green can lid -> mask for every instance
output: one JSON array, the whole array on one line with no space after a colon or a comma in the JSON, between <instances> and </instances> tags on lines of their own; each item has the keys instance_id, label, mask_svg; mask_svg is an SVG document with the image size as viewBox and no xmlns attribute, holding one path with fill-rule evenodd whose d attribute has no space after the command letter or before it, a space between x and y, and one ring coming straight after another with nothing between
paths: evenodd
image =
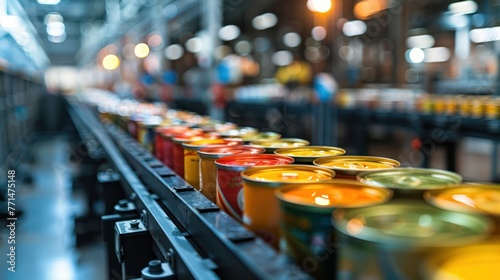
<instances>
[{"instance_id":1,"label":"green can lid","mask_svg":"<svg viewBox=\"0 0 500 280\"><path fill-rule=\"evenodd\" d=\"M395 249L422 247L441 247L463 245L475 243L488 237L493 228L492 220L484 216L448 211L440 209L421 201L407 200L394 200L388 203L363 208L341 209L334 211L332 220L333 226L341 232L355 238L379 244L386 248Z\"/></svg>"},{"instance_id":2,"label":"green can lid","mask_svg":"<svg viewBox=\"0 0 500 280\"><path fill-rule=\"evenodd\" d=\"M438 169L416 168L396 168L384 170L363 172L357 175L357 180L365 184L378 187L382 187L394 189L415 190L421 190L438 189L453 185L459 184L462 180L462 176L456 173Z\"/></svg>"}]
</instances>

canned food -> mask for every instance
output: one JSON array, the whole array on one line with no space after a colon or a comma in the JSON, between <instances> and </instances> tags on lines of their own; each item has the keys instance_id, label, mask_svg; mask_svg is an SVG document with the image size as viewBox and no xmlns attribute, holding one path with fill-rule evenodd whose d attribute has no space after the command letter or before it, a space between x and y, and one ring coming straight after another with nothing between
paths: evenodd
<instances>
[{"instance_id":1,"label":"canned food","mask_svg":"<svg viewBox=\"0 0 500 280\"><path fill-rule=\"evenodd\" d=\"M459 112L462 117L469 117L472 113L472 105L474 101L475 98L471 96L468 96L464 98L459 102Z\"/></svg>"},{"instance_id":2,"label":"canned food","mask_svg":"<svg viewBox=\"0 0 500 280\"><path fill-rule=\"evenodd\" d=\"M313 163L314 165L334 170L336 173L336 178L342 178L356 180L356 175L361 172L369 170L386 169L394 168L399 166L401 164L397 161L392 159L382 157L366 156L333 156L331 157L325 157L314 160Z\"/></svg>"},{"instance_id":3,"label":"canned food","mask_svg":"<svg viewBox=\"0 0 500 280\"><path fill-rule=\"evenodd\" d=\"M390 199L392 195L392 190L370 187L351 180L333 180L324 182L289 185L275 191L275 195L279 199L282 211L280 247L284 253L292 258L304 271L309 272L317 279L335 279L337 274L338 248L338 239L331 223L332 212L337 208L351 208L364 207L382 203ZM311 263L316 264L311 267Z\"/></svg>"},{"instance_id":4,"label":"canned food","mask_svg":"<svg viewBox=\"0 0 500 280\"><path fill-rule=\"evenodd\" d=\"M183 127L174 127L170 129L164 131L160 133L162 140L161 146L162 148L162 157L163 163L169 167L169 168L173 169L173 154L174 144L171 137L173 137L184 134L190 131L194 133L200 134L204 133L200 130L191 130L187 127L181 126Z\"/></svg>"},{"instance_id":5,"label":"canned food","mask_svg":"<svg viewBox=\"0 0 500 280\"><path fill-rule=\"evenodd\" d=\"M500 116L500 98L496 97L497 98L490 98L486 105L486 111L485 113L487 118L492 119L498 119Z\"/></svg>"},{"instance_id":6,"label":"canned food","mask_svg":"<svg viewBox=\"0 0 500 280\"><path fill-rule=\"evenodd\" d=\"M209 139L214 139L218 137L213 134L192 134L191 135L189 131L184 134L175 136L172 138L173 146L173 169L180 177L184 178L184 150L181 143L192 141L204 140Z\"/></svg>"},{"instance_id":7,"label":"canned food","mask_svg":"<svg viewBox=\"0 0 500 280\"><path fill-rule=\"evenodd\" d=\"M257 154L248 155L236 154L238 155L228 156L215 160L215 163L217 175L216 185L217 195L216 197L217 205L226 212L237 220L242 221L243 201L243 182L241 176L241 172L253 166L270 166L285 165L293 163L293 158L285 156L264 154ZM259 149L259 153L264 153L264 148L252 148L255 149Z\"/></svg>"},{"instance_id":8,"label":"canned food","mask_svg":"<svg viewBox=\"0 0 500 280\"><path fill-rule=\"evenodd\" d=\"M220 138L216 139L211 138L209 139L205 139L194 141L190 141L181 144L184 150L184 179L192 186L196 189L200 191L200 186L199 182L200 178L199 171L200 173L199 167L200 159L197 151L202 148L207 146L214 145L226 145L230 146L241 145L243 141L235 140L225 140Z\"/></svg>"},{"instance_id":9,"label":"canned food","mask_svg":"<svg viewBox=\"0 0 500 280\"><path fill-rule=\"evenodd\" d=\"M245 135L241 135L239 138L246 143L250 143L254 141L267 140L276 140L281 138L281 134L280 134L273 132L261 132L257 133L254 133Z\"/></svg>"},{"instance_id":10,"label":"canned food","mask_svg":"<svg viewBox=\"0 0 500 280\"><path fill-rule=\"evenodd\" d=\"M335 172L331 170L314 166L300 165L282 165L284 166L262 167L252 167L241 172L243 183L243 221L246 226L259 235L267 242L278 249L279 225L281 218L281 213L278 200L274 195L274 190L290 183L309 183L330 180L335 176Z\"/></svg>"},{"instance_id":11,"label":"canned food","mask_svg":"<svg viewBox=\"0 0 500 280\"><path fill-rule=\"evenodd\" d=\"M429 254L423 263L423 278L431 280L452 279L470 279L493 280L498 279L498 267L500 263L500 241L498 238L493 240L475 245L459 247L437 253Z\"/></svg>"},{"instance_id":12,"label":"canned food","mask_svg":"<svg viewBox=\"0 0 500 280\"><path fill-rule=\"evenodd\" d=\"M345 154L346 151L343 149L335 147L323 146L307 146L303 147L283 148L274 151L275 154L278 154L293 157L295 163L308 164L313 164L313 161L320 158L331 156L339 156Z\"/></svg>"},{"instance_id":13,"label":"canned food","mask_svg":"<svg viewBox=\"0 0 500 280\"><path fill-rule=\"evenodd\" d=\"M338 209L333 212L332 224L341 233L340 237L343 241L340 254L354 259L363 254L363 262L352 261L354 267L350 269L359 275L369 266L375 266L372 277L376 279L420 279L421 272L420 265L426 254L459 246L477 243L489 237L492 227L491 220L483 216L448 211L436 208L422 201L409 200L400 200L363 208L345 209ZM350 254L344 250L352 250L358 248L355 255Z\"/></svg>"},{"instance_id":14,"label":"canned food","mask_svg":"<svg viewBox=\"0 0 500 280\"><path fill-rule=\"evenodd\" d=\"M266 149L266 153L274 153L274 151L280 148L293 147L297 147L306 146L310 144L310 142L306 140L302 139L294 138L280 138L282 139L272 140L259 140L250 142L251 145L255 145L264 147Z\"/></svg>"},{"instance_id":15,"label":"canned food","mask_svg":"<svg viewBox=\"0 0 500 280\"><path fill-rule=\"evenodd\" d=\"M163 147L164 139L161 134L167 133L171 130L173 130L177 129L181 131L184 131L188 129L187 127L179 126L160 126L155 128L155 138L154 151L155 157L159 160L163 162Z\"/></svg>"},{"instance_id":16,"label":"canned food","mask_svg":"<svg viewBox=\"0 0 500 280\"><path fill-rule=\"evenodd\" d=\"M233 129L226 131L220 133L221 137L226 138L240 138L244 136L248 136L259 133L257 132L259 131L255 128L249 127L238 127L240 128Z\"/></svg>"},{"instance_id":17,"label":"canned food","mask_svg":"<svg viewBox=\"0 0 500 280\"><path fill-rule=\"evenodd\" d=\"M424 194L424 199L431 204L442 209L469 213L484 214L492 217L495 221L495 233L500 235L500 185L488 184L481 184L467 185L457 185L449 188L426 191Z\"/></svg>"},{"instance_id":18,"label":"canned food","mask_svg":"<svg viewBox=\"0 0 500 280\"><path fill-rule=\"evenodd\" d=\"M425 190L438 189L444 188L448 186L459 184L462 180L462 176L456 173L437 169L415 168L394 168L396 169L365 172L358 174L357 180L364 184L379 187L389 188L393 189L395 198L410 198L423 199L423 194Z\"/></svg>"},{"instance_id":19,"label":"canned food","mask_svg":"<svg viewBox=\"0 0 500 280\"><path fill-rule=\"evenodd\" d=\"M148 118L143 121L140 121L136 124L138 124L137 129L137 134L138 142L150 152L152 153L155 151L153 150L154 144L154 130L158 125L162 123L162 118L158 117L151 117L149 118Z\"/></svg>"}]
</instances>

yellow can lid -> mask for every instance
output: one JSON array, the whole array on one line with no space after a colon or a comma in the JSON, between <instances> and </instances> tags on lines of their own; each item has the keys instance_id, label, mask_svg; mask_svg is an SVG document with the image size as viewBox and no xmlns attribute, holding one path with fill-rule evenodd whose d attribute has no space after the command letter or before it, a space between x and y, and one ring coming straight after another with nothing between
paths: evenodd
<instances>
[{"instance_id":1,"label":"yellow can lid","mask_svg":"<svg viewBox=\"0 0 500 280\"><path fill-rule=\"evenodd\" d=\"M243 180L250 182L254 185L257 185L267 187L278 187L288 183L309 183L323 181L332 179L335 175L334 171L323 168L313 166L301 165L284 165L280 166L251 167L241 173Z\"/></svg>"},{"instance_id":2,"label":"yellow can lid","mask_svg":"<svg viewBox=\"0 0 500 280\"><path fill-rule=\"evenodd\" d=\"M322 167L329 168L341 173L354 175L362 171L381 169L385 169L397 167L401 164L397 161L392 159L382 157L368 156L334 156L330 157L325 157L314 160L313 163L314 165Z\"/></svg>"},{"instance_id":3,"label":"yellow can lid","mask_svg":"<svg viewBox=\"0 0 500 280\"><path fill-rule=\"evenodd\" d=\"M424 261L424 277L431 280L446 279L470 279L493 280L498 279L498 267L500 263L500 241L498 238L489 242L471 246L465 246L454 249L450 249L438 254L434 254Z\"/></svg>"},{"instance_id":4,"label":"yellow can lid","mask_svg":"<svg viewBox=\"0 0 500 280\"><path fill-rule=\"evenodd\" d=\"M345 150L337 147L323 146L306 146L302 147L281 148L274 151L273 153L288 156L294 158L296 162L312 163L316 159L323 157L334 156L339 156L345 154Z\"/></svg>"}]
</instances>

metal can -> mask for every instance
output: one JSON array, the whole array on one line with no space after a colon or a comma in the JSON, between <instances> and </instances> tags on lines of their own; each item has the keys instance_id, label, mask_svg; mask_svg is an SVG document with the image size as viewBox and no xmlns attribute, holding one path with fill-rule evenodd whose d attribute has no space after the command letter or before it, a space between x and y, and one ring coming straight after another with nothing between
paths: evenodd
<instances>
[{"instance_id":1,"label":"metal can","mask_svg":"<svg viewBox=\"0 0 500 280\"><path fill-rule=\"evenodd\" d=\"M440 251L439 253L433 253L425 256L422 267L423 273L422 278L431 280L452 279L470 279L493 280L498 279L498 267L500 263L500 239L497 238L474 245L466 246Z\"/></svg>"},{"instance_id":2,"label":"metal can","mask_svg":"<svg viewBox=\"0 0 500 280\"><path fill-rule=\"evenodd\" d=\"M492 119L498 119L500 116L500 98L498 97L491 97L487 103L486 105L485 112L487 118Z\"/></svg>"},{"instance_id":3,"label":"metal can","mask_svg":"<svg viewBox=\"0 0 500 280\"><path fill-rule=\"evenodd\" d=\"M139 121L143 121L148 117L145 115L136 114L130 116L127 123L127 131L134 139L139 140L138 137L138 123Z\"/></svg>"},{"instance_id":4,"label":"metal can","mask_svg":"<svg viewBox=\"0 0 500 280\"><path fill-rule=\"evenodd\" d=\"M275 154L283 155L288 156L294 158L294 163L305 164L313 164L313 161L319 158L344 155L346 152L345 150L340 148L327 146L306 146L304 147L282 148L274 151Z\"/></svg>"},{"instance_id":5,"label":"metal can","mask_svg":"<svg viewBox=\"0 0 500 280\"><path fill-rule=\"evenodd\" d=\"M138 142L150 152L152 153L155 151L153 150L154 144L154 132L155 128L163 122L163 119L160 117L151 117L141 121L137 122L137 134Z\"/></svg>"},{"instance_id":6,"label":"metal can","mask_svg":"<svg viewBox=\"0 0 500 280\"><path fill-rule=\"evenodd\" d=\"M266 153L270 153L270 154L274 153L274 151L280 148L308 146L311 143L308 141L303 139L293 138L279 138L281 139L273 140L258 140L250 142L251 145L255 145L264 147L266 149Z\"/></svg>"},{"instance_id":7,"label":"metal can","mask_svg":"<svg viewBox=\"0 0 500 280\"><path fill-rule=\"evenodd\" d=\"M173 169L180 177L184 178L184 150L181 143L192 141L204 140L209 139L214 139L219 137L213 134L192 134L191 135L189 131L183 134L172 137L173 147Z\"/></svg>"},{"instance_id":8,"label":"metal can","mask_svg":"<svg viewBox=\"0 0 500 280\"><path fill-rule=\"evenodd\" d=\"M249 134L245 135L241 135L239 138L246 143L250 143L254 141L267 140L276 140L281 138L281 134L280 134L273 132L261 132L257 133Z\"/></svg>"},{"instance_id":9,"label":"metal can","mask_svg":"<svg viewBox=\"0 0 500 280\"><path fill-rule=\"evenodd\" d=\"M214 139L213 138L198 140L181 143L184 150L184 179L192 186L196 189L201 191L199 179L200 181L199 169L200 159L197 151L202 148L212 145L225 145L232 146L241 145L242 141L237 139L235 140L227 140L218 138Z\"/></svg>"},{"instance_id":10,"label":"metal can","mask_svg":"<svg viewBox=\"0 0 500 280\"><path fill-rule=\"evenodd\" d=\"M161 145L162 149L162 162L170 168L173 169L174 161L173 154L174 144L172 138L186 133L189 131L199 135L204 133L200 130L193 130L186 127L180 128L174 128L166 130L161 133L162 143Z\"/></svg>"},{"instance_id":11,"label":"metal can","mask_svg":"<svg viewBox=\"0 0 500 280\"><path fill-rule=\"evenodd\" d=\"M481 214L489 216L495 221L495 234L500 235L500 185L490 184L475 184L473 185L467 184L457 185L444 189L429 190L424 193L424 199L431 204L439 208L447 210L469 213Z\"/></svg>"},{"instance_id":12,"label":"metal can","mask_svg":"<svg viewBox=\"0 0 500 280\"><path fill-rule=\"evenodd\" d=\"M339 244L337 236L331 223L332 213L336 208L356 208L370 206L387 202L392 196L392 190L370 187L351 180L333 180L316 183L297 184L285 186L280 189L275 190L275 195L279 199L282 211L280 247L282 252L291 257L303 270L312 274L315 279L335 279L338 272L337 268Z\"/></svg>"},{"instance_id":13,"label":"metal can","mask_svg":"<svg viewBox=\"0 0 500 280\"><path fill-rule=\"evenodd\" d=\"M238 128L225 131L220 133L221 137L226 138L240 138L244 136L248 136L259 133L257 132L259 131L255 128L249 127L238 127Z\"/></svg>"},{"instance_id":14,"label":"metal can","mask_svg":"<svg viewBox=\"0 0 500 280\"><path fill-rule=\"evenodd\" d=\"M442 210L422 201L408 200L394 200L387 203L362 208L346 209L338 209L333 212L332 224L342 234L338 236L341 241L341 256L348 256L351 266L349 278L358 279L367 276L367 267L372 267L369 275L375 279L422 279L420 265L426 254L433 252L476 243L488 238L492 229L491 220L484 216Z\"/></svg>"},{"instance_id":15,"label":"metal can","mask_svg":"<svg viewBox=\"0 0 500 280\"><path fill-rule=\"evenodd\" d=\"M444 170L423 168L394 168L396 169L364 172L357 175L357 180L364 184L378 187L389 188L393 190L395 198L423 199L424 190L439 189L458 184L462 182L462 176L456 173Z\"/></svg>"},{"instance_id":16,"label":"metal can","mask_svg":"<svg viewBox=\"0 0 500 280\"><path fill-rule=\"evenodd\" d=\"M243 182L241 176L241 172L253 166L270 166L285 165L293 163L293 158L279 155L259 154L246 155L239 154L231 156L228 156L215 160L217 176L216 184L217 194L216 200L218 206L230 215L242 223L243 199L242 201L243 194L242 190L243 186ZM265 150L262 148L258 148L263 154Z\"/></svg>"},{"instance_id":17,"label":"metal can","mask_svg":"<svg viewBox=\"0 0 500 280\"><path fill-rule=\"evenodd\" d=\"M319 167L303 165L281 165L283 166L251 167L240 173L243 180L243 221L246 226L260 236L267 242L278 249L279 233L279 225L281 218L281 213L278 200L274 195L274 190L290 183L312 183L321 181L330 180L335 177L335 172L331 170Z\"/></svg>"},{"instance_id":18,"label":"metal can","mask_svg":"<svg viewBox=\"0 0 500 280\"><path fill-rule=\"evenodd\" d=\"M325 157L314 160L313 163L314 165L334 170L336 173L336 178L340 178L356 180L356 175L364 171L370 170L387 169L398 167L401 164L397 161L392 159L382 157L366 156L334 156L330 157Z\"/></svg>"},{"instance_id":19,"label":"metal can","mask_svg":"<svg viewBox=\"0 0 500 280\"><path fill-rule=\"evenodd\" d=\"M155 128L155 138L154 151L155 157L159 160L163 162L163 145L165 138L161 135L170 131L180 130L178 131L182 132L188 130L188 128L183 126L160 126Z\"/></svg>"}]
</instances>

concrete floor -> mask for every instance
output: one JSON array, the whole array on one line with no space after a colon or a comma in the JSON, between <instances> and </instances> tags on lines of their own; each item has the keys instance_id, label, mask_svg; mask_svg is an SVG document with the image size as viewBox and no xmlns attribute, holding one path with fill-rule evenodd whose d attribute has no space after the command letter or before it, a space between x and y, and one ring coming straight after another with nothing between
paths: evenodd
<instances>
[{"instance_id":1,"label":"concrete floor","mask_svg":"<svg viewBox=\"0 0 500 280\"><path fill-rule=\"evenodd\" d=\"M33 148L35 163L28 168L34 180L32 185L22 185L19 181L16 190L17 209L23 209L23 214L18 219L16 227L16 273L8 272L5 261L8 245L5 239L0 239L0 279L19 280L31 279L36 280L95 280L106 279L107 275L105 270L106 260L104 246L101 241L96 241L81 248L75 248L74 226L73 217L82 211L80 199L72 194L71 178L72 170L76 167L69 164L68 144L66 140L57 138L36 142ZM6 226L0 229L0 236L6 236Z\"/></svg>"}]
</instances>

